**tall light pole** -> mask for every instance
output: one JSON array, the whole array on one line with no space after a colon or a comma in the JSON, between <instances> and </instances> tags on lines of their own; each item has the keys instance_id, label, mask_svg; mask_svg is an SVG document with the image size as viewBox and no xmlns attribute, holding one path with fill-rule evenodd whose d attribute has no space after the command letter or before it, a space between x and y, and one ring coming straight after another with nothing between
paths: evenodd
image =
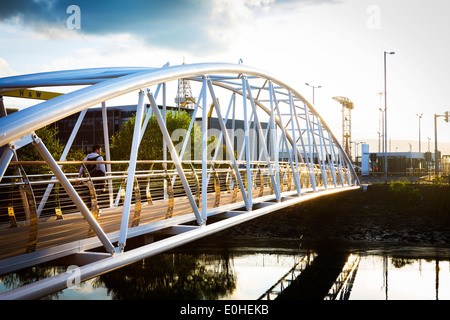
<instances>
[{"instance_id":1,"label":"tall light pole","mask_svg":"<svg viewBox=\"0 0 450 320\"><path fill-rule=\"evenodd\" d=\"M315 100L314 96L314 92L316 88L321 88L321 86L314 86L307 83L304 84L310 87L312 87L313 91L313 105L315 104L314 100Z\"/></svg>"},{"instance_id":2,"label":"tall light pole","mask_svg":"<svg viewBox=\"0 0 450 320\"><path fill-rule=\"evenodd\" d=\"M419 153L421 153L421 119L423 115L423 112L422 114L418 115L420 114L416 114L419 118Z\"/></svg>"},{"instance_id":3,"label":"tall light pole","mask_svg":"<svg viewBox=\"0 0 450 320\"><path fill-rule=\"evenodd\" d=\"M384 94L383 90L382 92L377 93L380 97L380 105L379 109L380 113L379 118L379 123L378 142L378 151L380 154L381 150L381 141L383 140L384 134L384 111L382 108L382 97ZM384 144L383 147L384 149Z\"/></svg>"},{"instance_id":4,"label":"tall light pole","mask_svg":"<svg viewBox=\"0 0 450 320\"><path fill-rule=\"evenodd\" d=\"M387 178L388 173L387 158L387 82L386 61L386 55L388 54L392 55L396 53L394 52L388 52L384 51L384 85L385 105L384 119L385 121L385 134L384 138L385 150L385 178L386 184L388 181L388 176Z\"/></svg>"},{"instance_id":5,"label":"tall light pole","mask_svg":"<svg viewBox=\"0 0 450 320\"><path fill-rule=\"evenodd\" d=\"M437 118L440 117L444 117L445 122L449 122L449 111L447 111L443 114L445 115L439 115L435 114L434 117L435 135L435 176L439 176L439 163L438 161L440 158L438 154L438 150L437 133Z\"/></svg>"},{"instance_id":6,"label":"tall light pole","mask_svg":"<svg viewBox=\"0 0 450 320\"><path fill-rule=\"evenodd\" d=\"M436 177L439 176L439 170L438 155L438 151L437 134L437 119L438 115L436 113L434 116L435 138L435 175Z\"/></svg>"}]
</instances>

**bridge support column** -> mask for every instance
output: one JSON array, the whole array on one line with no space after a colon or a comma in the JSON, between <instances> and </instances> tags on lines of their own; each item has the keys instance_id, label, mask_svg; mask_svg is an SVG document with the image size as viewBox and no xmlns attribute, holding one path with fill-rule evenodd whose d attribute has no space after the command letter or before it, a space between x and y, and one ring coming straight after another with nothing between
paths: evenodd
<instances>
[{"instance_id":1,"label":"bridge support column","mask_svg":"<svg viewBox=\"0 0 450 320\"><path fill-rule=\"evenodd\" d=\"M201 178L202 182L201 184L202 186L201 190L202 194L201 199L201 211L202 219L205 220L207 216L207 187L208 183L207 174L207 150L208 128L208 122L209 122L207 114L207 104L206 97L207 99L206 90L206 77L203 77L203 95L202 100L203 98L202 119L202 174Z\"/></svg>"},{"instance_id":2,"label":"bridge support column","mask_svg":"<svg viewBox=\"0 0 450 320\"><path fill-rule=\"evenodd\" d=\"M103 129L104 139L105 151L106 161L111 161L110 153L109 138L108 125L107 110L106 103L102 101L102 111ZM112 186L113 181L109 178L108 183L109 199L110 203L110 207L113 207L114 202L113 195L113 184ZM111 164L107 163L109 164L106 164L107 173L108 171L107 176L111 176Z\"/></svg>"},{"instance_id":3,"label":"bridge support column","mask_svg":"<svg viewBox=\"0 0 450 320\"><path fill-rule=\"evenodd\" d=\"M242 89L243 103L244 125L244 143L245 153L246 167L247 189L247 198L248 200L247 211L250 211L252 207L252 187L251 174L250 155L249 132L249 121L247 115L247 97L246 76L242 74L241 80L242 78Z\"/></svg>"},{"instance_id":4,"label":"bridge support column","mask_svg":"<svg viewBox=\"0 0 450 320\"><path fill-rule=\"evenodd\" d=\"M94 231L97 236L104 246L107 251L112 254L114 253L114 247L106 235L103 231L100 226L83 201L79 196L71 184L65 176L61 169L52 156L39 137L35 134L33 134L33 144L39 153L50 168L52 170L56 177L81 213L85 219Z\"/></svg>"},{"instance_id":5,"label":"bridge support column","mask_svg":"<svg viewBox=\"0 0 450 320\"><path fill-rule=\"evenodd\" d=\"M130 161L128 169L128 174L126 184L125 198L123 207L122 216L118 246L115 252L121 253L124 249L126 243L128 228L128 223L131 206L132 195L134 187L134 181L135 177L136 165L140 140L144 106L144 92L140 91L139 93L136 116L131 150L130 157Z\"/></svg>"},{"instance_id":6,"label":"bridge support column","mask_svg":"<svg viewBox=\"0 0 450 320\"><path fill-rule=\"evenodd\" d=\"M0 160L0 181L1 181L5 173L14 154L14 151L12 146L6 146L6 147L3 152L2 156Z\"/></svg>"}]
</instances>

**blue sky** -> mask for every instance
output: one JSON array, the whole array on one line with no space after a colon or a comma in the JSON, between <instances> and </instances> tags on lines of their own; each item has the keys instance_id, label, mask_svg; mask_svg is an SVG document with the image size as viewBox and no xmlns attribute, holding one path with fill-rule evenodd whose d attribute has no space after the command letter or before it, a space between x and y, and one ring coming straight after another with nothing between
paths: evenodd
<instances>
[{"instance_id":1,"label":"blue sky","mask_svg":"<svg viewBox=\"0 0 450 320\"><path fill-rule=\"evenodd\" d=\"M356 104L352 116L352 138L357 141L378 140L380 98L378 93L384 90L383 73L383 51L396 51L395 55L388 57L388 107L389 137L393 139L392 150L409 151L409 143L413 144L413 151L418 151L418 114L422 113L422 151L427 150L427 136L434 144L434 130L433 115L450 109L450 62L448 58L450 21L447 17L450 7L448 0L322 0L169 0L165 1L73 0L1 0L0 5L0 76L65 69L112 66L161 66L168 61L173 65L181 64L184 58L187 63L208 62L238 62L241 58L244 63L267 71L293 86L307 98L312 99L311 89L304 82L323 86L316 91L315 100L316 107L338 137L341 133L341 108L332 96L347 96ZM80 29L71 30L67 26L67 9L71 4L80 7ZM439 120L439 141L450 142L450 124ZM21 106L26 102L6 99L10 106ZM371 143L371 150L375 151L379 145Z\"/></svg>"}]
</instances>

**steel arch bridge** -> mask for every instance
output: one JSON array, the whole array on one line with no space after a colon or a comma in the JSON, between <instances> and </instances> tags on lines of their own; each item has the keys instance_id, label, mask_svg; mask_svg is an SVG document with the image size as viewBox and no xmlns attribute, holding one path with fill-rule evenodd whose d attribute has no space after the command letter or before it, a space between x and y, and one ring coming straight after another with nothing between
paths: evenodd
<instances>
[{"instance_id":1,"label":"steel arch bridge","mask_svg":"<svg viewBox=\"0 0 450 320\"><path fill-rule=\"evenodd\" d=\"M100 68L51 72L0 78L0 93L31 88L60 87L77 89L0 118L0 146L4 146L0 164L0 190L3 197L9 197L2 191L20 187L25 219L17 222L12 208L9 217L12 228L0 228L0 244L4 248L19 246L15 252L0 252L0 274L64 257L71 257L79 266L79 276L81 281L271 212L316 197L358 188L360 183L350 160L324 120L310 103L294 88L262 70L240 64L214 63L167 65L160 68ZM102 110L108 187L106 191L106 203L99 217L98 196L93 188L94 177L79 178L63 170L63 166L83 163L65 160L88 108L101 104ZM129 159L110 160L107 106L113 99L131 96L138 100ZM172 85L182 79L191 81L193 93L198 92L198 98L193 107L189 129L184 132L183 143L179 143L180 134L176 137L170 136L165 120ZM54 159L35 130L80 112L80 114L60 159ZM68 272L1 294L0 299L33 298L65 288L72 275ZM143 136L151 116L155 117L169 155L157 160L140 160L138 154ZM27 163L17 159L16 150L29 144L34 145L44 161L51 171L48 176L26 175ZM127 239L157 232L172 236L126 251ZM198 159L189 154L190 133L198 118L202 141L194 149L199 150ZM51 203L49 195L56 193L58 197L64 196L77 213L61 214L61 200ZM56 233L61 233L83 229L75 235L58 236L60 242L45 241L44 237L54 239ZM41 214L46 206L58 209L53 220ZM215 117L220 125L214 130L208 127L208 117ZM89 201L83 195L76 183L82 181L87 188ZM208 138L215 135L216 149L209 149ZM234 125L239 118L244 124L240 131ZM126 170L113 169L118 163L127 166ZM95 253L87 251L100 246L105 250ZM142 197L147 197L148 206L142 204ZM14 168L14 174L7 174L7 168ZM155 190L162 194L157 202ZM70 221L80 222L64 227ZM83 228L90 228L88 236Z\"/></svg>"}]
</instances>

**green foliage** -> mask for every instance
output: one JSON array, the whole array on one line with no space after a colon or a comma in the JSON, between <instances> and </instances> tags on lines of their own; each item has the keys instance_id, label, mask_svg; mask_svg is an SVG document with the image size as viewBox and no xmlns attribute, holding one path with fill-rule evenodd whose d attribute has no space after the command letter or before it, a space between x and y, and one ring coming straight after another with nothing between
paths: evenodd
<instances>
[{"instance_id":1,"label":"green foliage","mask_svg":"<svg viewBox=\"0 0 450 320\"><path fill-rule=\"evenodd\" d=\"M149 121L141 142L138 153L138 160L163 160L163 137L156 119L155 115L152 115ZM122 160L129 159L131 151L135 120L135 115L122 126L121 130L112 137L111 146L111 156L112 160ZM191 119L185 111L179 112L167 112L166 117L166 126L174 144L178 152L181 150L185 136L189 127ZM195 146L201 146L201 129L195 122L190 135L188 145L191 149L187 149L183 158L184 160L191 159L198 159L201 155L201 148L195 148ZM171 160L170 152L167 152L168 160Z\"/></svg>"},{"instance_id":2,"label":"green foliage","mask_svg":"<svg viewBox=\"0 0 450 320\"><path fill-rule=\"evenodd\" d=\"M63 151L64 147L59 141L56 137L58 132L57 128L50 125L37 130L36 134L42 141L53 157L55 159L59 159ZM31 143L26 146L19 149L17 152L18 159L21 161L41 161L42 159L35 147ZM24 168L27 174L45 174L51 172L48 166L28 166Z\"/></svg>"},{"instance_id":3,"label":"green foliage","mask_svg":"<svg viewBox=\"0 0 450 320\"><path fill-rule=\"evenodd\" d=\"M407 203L411 203L420 199L420 190L416 188L415 188L410 184L408 180L399 180L397 181L391 181L390 186L390 191L392 194L395 200L405 204Z\"/></svg>"},{"instance_id":4,"label":"green foliage","mask_svg":"<svg viewBox=\"0 0 450 320\"><path fill-rule=\"evenodd\" d=\"M435 186L436 185L440 186L443 182L443 177L439 176L435 176L432 180L432 182Z\"/></svg>"},{"instance_id":5,"label":"green foliage","mask_svg":"<svg viewBox=\"0 0 450 320\"><path fill-rule=\"evenodd\" d=\"M85 157L86 155L81 148L77 149L71 149L68 154L66 158L67 161L82 161ZM64 172L78 172L80 167L80 165L65 165L63 168Z\"/></svg>"}]
</instances>

